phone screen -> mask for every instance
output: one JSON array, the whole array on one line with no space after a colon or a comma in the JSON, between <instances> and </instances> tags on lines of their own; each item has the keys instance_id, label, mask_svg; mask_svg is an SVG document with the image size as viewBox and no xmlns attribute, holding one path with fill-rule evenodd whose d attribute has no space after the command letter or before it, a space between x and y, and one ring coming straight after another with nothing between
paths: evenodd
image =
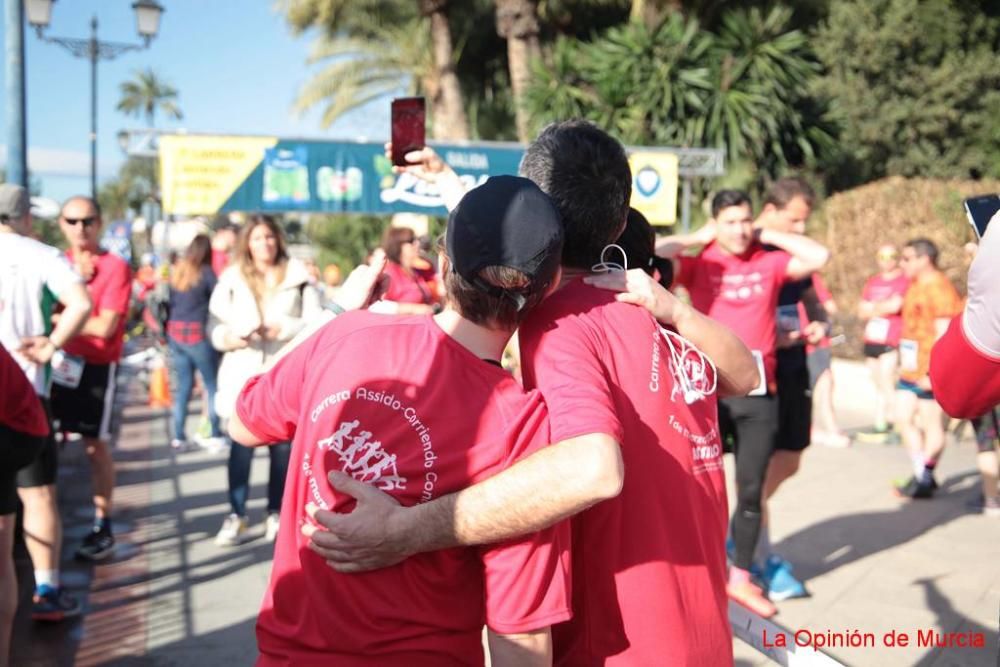
<instances>
[{"instance_id":1,"label":"phone screen","mask_svg":"<svg viewBox=\"0 0 1000 667\"><path fill-rule=\"evenodd\" d=\"M391 104L391 125L392 159L393 164L400 166L408 164L404 157L410 151L422 149L425 144L425 101L423 97L395 98Z\"/></svg>"},{"instance_id":2,"label":"phone screen","mask_svg":"<svg viewBox=\"0 0 1000 667\"><path fill-rule=\"evenodd\" d=\"M1000 195L995 194L966 199L964 202L965 209L970 223L976 232L978 238L982 238L986 231L987 226L990 220L1000 209Z\"/></svg>"}]
</instances>

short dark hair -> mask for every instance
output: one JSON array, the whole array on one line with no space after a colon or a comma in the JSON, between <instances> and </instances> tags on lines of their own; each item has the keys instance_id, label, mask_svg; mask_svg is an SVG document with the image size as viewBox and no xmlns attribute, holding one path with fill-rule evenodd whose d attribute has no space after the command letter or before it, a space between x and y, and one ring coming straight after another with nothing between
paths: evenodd
<instances>
[{"instance_id":1,"label":"short dark hair","mask_svg":"<svg viewBox=\"0 0 1000 667\"><path fill-rule=\"evenodd\" d=\"M745 205L750 206L752 212L752 202L748 193L742 190L728 189L724 189L716 193L713 198L711 204L712 217L716 218L719 213L726 208Z\"/></svg>"},{"instance_id":2,"label":"short dark hair","mask_svg":"<svg viewBox=\"0 0 1000 667\"><path fill-rule=\"evenodd\" d=\"M904 247L912 248L918 256L924 256L929 258L932 265L937 268L939 253L939 249L933 241L924 237L921 237L907 241Z\"/></svg>"},{"instance_id":3,"label":"short dark hair","mask_svg":"<svg viewBox=\"0 0 1000 667\"><path fill-rule=\"evenodd\" d=\"M531 311L547 295L547 290L538 290L527 295L523 307L519 308L517 303L509 296L501 295L492 295L473 285L462 277L450 265L444 275L446 298L449 303L463 318L476 324L509 330L515 329ZM514 289L526 286L530 283L530 278L522 272L508 267L498 266L487 266L479 271L479 278L488 284L504 289Z\"/></svg>"},{"instance_id":4,"label":"short dark hair","mask_svg":"<svg viewBox=\"0 0 1000 667\"><path fill-rule=\"evenodd\" d=\"M553 200L563 220L566 231L561 263L568 267L587 269L599 261L601 250L621 233L625 222L631 196L632 178L627 156L622 144L592 123L582 120L569 120L548 125L528 147L520 165L519 174L533 181Z\"/></svg>"},{"instance_id":5,"label":"short dark hair","mask_svg":"<svg viewBox=\"0 0 1000 667\"><path fill-rule=\"evenodd\" d=\"M383 234L381 245L388 259L397 264L401 262L401 246L405 243L413 242L417 238L413 229L406 227L388 227Z\"/></svg>"},{"instance_id":6,"label":"short dark hair","mask_svg":"<svg viewBox=\"0 0 1000 667\"><path fill-rule=\"evenodd\" d=\"M795 197L801 197L810 208L814 205L815 197L815 192L811 185L801 177L794 176L781 178L773 183L767 191L763 201L763 205L772 204L779 210L787 207Z\"/></svg>"},{"instance_id":7,"label":"short dark hair","mask_svg":"<svg viewBox=\"0 0 1000 667\"><path fill-rule=\"evenodd\" d=\"M653 276L655 270L660 272L660 284L669 289L673 279L673 264L671 260L659 257L655 253L655 231L644 215L633 207L628 210L626 227L616 242L623 250L628 260L628 268L639 268L645 271L648 275Z\"/></svg>"},{"instance_id":8,"label":"short dark hair","mask_svg":"<svg viewBox=\"0 0 1000 667\"><path fill-rule=\"evenodd\" d=\"M74 195L65 200L60 210L60 217L62 212L69 203L75 201L81 201L89 203L93 208L97 218L102 218L102 212L99 202L95 198L84 195Z\"/></svg>"}]
</instances>

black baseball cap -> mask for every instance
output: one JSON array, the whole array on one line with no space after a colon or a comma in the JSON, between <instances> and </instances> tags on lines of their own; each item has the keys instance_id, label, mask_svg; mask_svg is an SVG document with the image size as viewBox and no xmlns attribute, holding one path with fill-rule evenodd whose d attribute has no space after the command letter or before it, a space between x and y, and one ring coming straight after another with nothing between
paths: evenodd
<instances>
[{"instance_id":1,"label":"black baseball cap","mask_svg":"<svg viewBox=\"0 0 1000 667\"><path fill-rule=\"evenodd\" d=\"M528 296L547 288L557 275L561 259L564 235L561 217L552 201L534 182L518 176L495 176L466 194L449 216L446 237L446 249L453 270L476 288L492 295L509 297L522 309ZM478 275L487 266L501 266L515 269L527 275L530 283L519 289L503 289L485 282Z\"/></svg>"}]
</instances>

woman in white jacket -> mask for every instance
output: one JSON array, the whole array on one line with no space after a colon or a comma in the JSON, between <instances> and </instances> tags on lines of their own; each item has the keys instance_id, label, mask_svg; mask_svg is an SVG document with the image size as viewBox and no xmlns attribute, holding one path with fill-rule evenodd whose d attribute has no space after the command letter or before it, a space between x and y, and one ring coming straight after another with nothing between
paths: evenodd
<instances>
[{"instance_id":1,"label":"woman in white jacket","mask_svg":"<svg viewBox=\"0 0 1000 667\"><path fill-rule=\"evenodd\" d=\"M270 358L322 311L319 295L311 285L305 265L288 256L283 234L273 218L265 215L250 216L240 235L235 250L234 263L223 272L211 297L209 329L213 347L224 353L219 367L215 408L220 418L227 419L233 414L238 394L247 380L262 371ZM247 528L246 506L253 449L233 442L230 448L228 467L230 513L216 537L216 544L231 546L241 543ZM278 530L278 520L290 452L290 443L269 446L270 466L266 527L266 538L272 542Z\"/></svg>"}]
</instances>

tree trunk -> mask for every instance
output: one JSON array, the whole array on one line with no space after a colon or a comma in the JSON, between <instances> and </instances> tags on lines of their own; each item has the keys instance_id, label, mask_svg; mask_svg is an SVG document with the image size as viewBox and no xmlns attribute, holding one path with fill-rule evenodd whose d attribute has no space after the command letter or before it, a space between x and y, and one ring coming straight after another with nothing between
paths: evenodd
<instances>
[{"instance_id":1,"label":"tree trunk","mask_svg":"<svg viewBox=\"0 0 1000 667\"><path fill-rule=\"evenodd\" d=\"M453 44L448 21L446 0L418 0L422 14L428 17L431 23L431 35L433 47L437 85L435 92L430 99L433 121L432 134L435 139L467 140L469 136L468 122L464 107L464 99L453 61Z\"/></svg>"},{"instance_id":2,"label":"tree trunk","mask_svg":"<svg viewBox=\"0 0 1000 667\"><path fill-rule=\"evenodd\" d=\"M640 22L642 22L649 27L654 27L667 15L673 13L684 13L684 5L683 0L632 0L630 15L630 20Z\"/></svg>"},{"instance_id":3,"label":"tree trunk","mask_svg":"<svg viewBox=\"0 0 1000 667\"><path fill-rule=\"evenodd\" d=\"M536 0L496 0L496 23L498 35L507 40L509 74L511 82L516 118L517 138L524 143L531 139L530 119L524 104L524 95L531 81L531 61L540 56L539 27Z\"/></svg>"}]
</instances>

